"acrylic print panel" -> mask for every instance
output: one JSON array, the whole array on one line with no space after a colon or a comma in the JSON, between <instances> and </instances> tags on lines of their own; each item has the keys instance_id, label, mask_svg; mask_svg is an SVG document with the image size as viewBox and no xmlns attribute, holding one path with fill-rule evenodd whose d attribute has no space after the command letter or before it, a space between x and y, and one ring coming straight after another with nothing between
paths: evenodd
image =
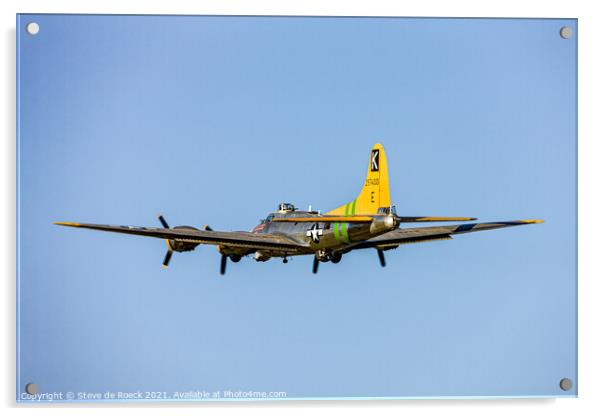
<instances>
[{"instance_id":1,"label":"acrylic print panel","mask_svg":"<svg viewBox=\"0 0 602 416\"><path fill-rule=\"evenodd\" d=\"M576 87L577 20L570 19L482 19L62 15L18 15L18 313L17 400L25 401L194 400L455 397L561 397L577 395L576 340ZM53 222L123 225L106 232L57 225ZM429 216L462 217L450 222L433 222ZM274 218L302 217L300 222L278 222ZM297 204L297 212L280 206L283 201ZM544 223L514 223L538 218Z\"/></svg>"}]
</instances>

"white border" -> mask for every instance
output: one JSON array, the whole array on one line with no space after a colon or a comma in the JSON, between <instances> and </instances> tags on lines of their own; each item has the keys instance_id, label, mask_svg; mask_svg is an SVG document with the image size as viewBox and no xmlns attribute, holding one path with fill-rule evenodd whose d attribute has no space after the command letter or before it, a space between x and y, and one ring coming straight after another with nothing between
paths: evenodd
<instances>
[{"instance_id":1,"label":"white border","mask_svg":"<svg viewBox=\"0 0 602 416\"><path fill-rule=\"evenodd\" d=\"M602 409L601 372L602 337L599 321L602 314L601 268L598 259L601 220L597 214L602 214L601 191L600 153L602 138L600 123L602 107L600 100L601 48L602 16L592 1L545 1L509 0L497 3L474 1L382 1L378 0L266 1L223 0L219 1L153 1L113 0L80 2L59 0L51 2L22 0L18 2L13 0L0 2L3 35L2 50L3 98L0 103L3 134L0 169L2 193L1 218L4 231L0 249L0 263L4 266L1 308L2 314L2 376L0 380L2 404L10 413L27 414L36 410L48 414L80 413L85 406L87 412L121 414L136 411L148 414L162 414L166 411L191 414L205 413L218 414L237 412L259 415L280 414L284 411L291 414L343 412L347 414L397 414L409 411L418 414L444 413L449 414L504 414L519 411L535 415L591 414ZM303 401L183 403L56 405L15 405L15 113L15 13L67 13L192 14L403 16L512 17L579 18L579 328L579 399L510 399L472 400L468 399L379 401L341 401L323 402Z\"/></svg>"}]
</instances>

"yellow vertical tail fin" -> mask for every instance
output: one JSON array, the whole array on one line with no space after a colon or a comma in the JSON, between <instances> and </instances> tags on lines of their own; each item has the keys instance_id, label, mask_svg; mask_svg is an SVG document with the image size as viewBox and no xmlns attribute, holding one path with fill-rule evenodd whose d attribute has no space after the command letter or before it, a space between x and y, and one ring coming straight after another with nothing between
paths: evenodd
<instances>
[{"instance_id":1,"label":"yellow vertical tail fin","mask_svg":"<svg viewBox=\"0 0 602 416\"><path fill-rule=\"evenodd\" d=\"M388 169L386 155L383 147L380 143L376 143L371 150L367 175L361 191L356 199L329 212L330 215L372 215L377 214L380 207L385 207L387 208L391 206L389 188Z\"/></svg>"}]
</instances>

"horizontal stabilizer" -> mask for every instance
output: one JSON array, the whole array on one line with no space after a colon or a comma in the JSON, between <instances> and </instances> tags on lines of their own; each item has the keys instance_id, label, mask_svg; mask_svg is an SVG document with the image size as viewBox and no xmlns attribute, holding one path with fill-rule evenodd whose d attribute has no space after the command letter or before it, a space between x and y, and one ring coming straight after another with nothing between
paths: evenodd
<instances>
[{"instance_id":1,"label":"horizontal stabilizer","mask_svg":"<svg viewBox=\"0 0 602 416\"><path fill-rule=\"evenodd\" d=\"M429 216L417 217L413 217L397 216L396 218L398 222L404 223L421 222L435 222L458 221L472 221L477 220L477 218L471 217L435 217Z\"/></svg>"}]
</instances>

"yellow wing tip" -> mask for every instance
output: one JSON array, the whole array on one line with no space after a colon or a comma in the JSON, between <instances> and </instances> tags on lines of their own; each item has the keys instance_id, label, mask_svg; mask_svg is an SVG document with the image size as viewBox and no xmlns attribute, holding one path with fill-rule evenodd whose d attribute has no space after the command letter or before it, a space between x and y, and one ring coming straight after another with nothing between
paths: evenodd
<instances>
[{"instance_id":1,"label":"yellow wing tip","mask_svg":"<svg viewBox=\"0 0 602 416\"><path fill-rule=\"evenodd\" d=\"M163 270L164 269L168 269L168 266L166 265L162 265Z\"/></svg>"},{"instance_id":2,"label":"yellow wing tip","mask_svg":"<svg viewBox=\"0 0 602 416\"><path fill-rule=\"evenodd\" d=\"M55 226L56 225L66 226L77 227L81 226L81 224L76 222L65 222L57 221L59 222L54 222Z\"/></svg>"},{"instance_id":3,"label":"yellow wing tip","mask_svg":"<svg viewBox=\"0 0 602 416\"><path fill-rule=\"evenodd\" d=\"M522 220L523 223L527 224L544 223L544 220L538 219L532 219L530 220Z\"/></svg>"}]
</instances>

